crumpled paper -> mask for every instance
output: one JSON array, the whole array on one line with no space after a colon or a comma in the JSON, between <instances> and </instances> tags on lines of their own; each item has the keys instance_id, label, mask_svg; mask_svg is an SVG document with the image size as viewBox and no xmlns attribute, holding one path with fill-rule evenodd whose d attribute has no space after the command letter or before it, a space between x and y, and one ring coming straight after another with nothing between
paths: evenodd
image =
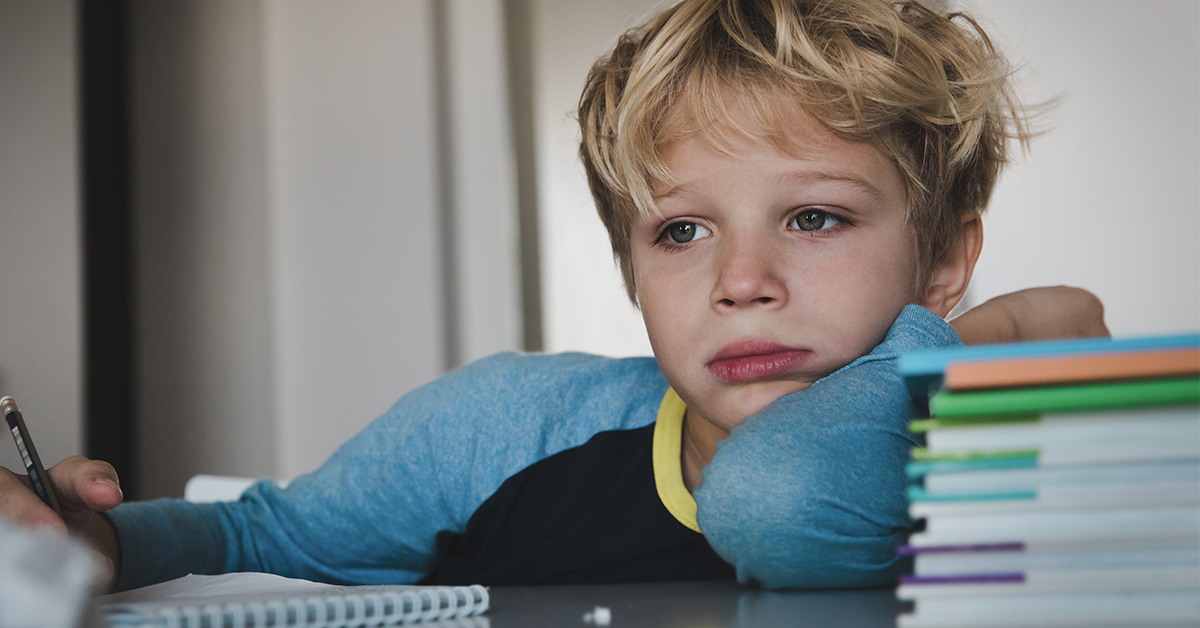
<instances>
[{"instance_id":1,"label":"crumpled paper","mask_svg":"<svg viewBox=\"0 0 1200 628\"><path fill-rule=\"evenodd\" d=\"M90 592L101 572L90 550L80 543L53 530L31 530L19 527L7 520L0 518L0 625L4 628L74 628L81 623Z\"/></svg>"}]
</instances>

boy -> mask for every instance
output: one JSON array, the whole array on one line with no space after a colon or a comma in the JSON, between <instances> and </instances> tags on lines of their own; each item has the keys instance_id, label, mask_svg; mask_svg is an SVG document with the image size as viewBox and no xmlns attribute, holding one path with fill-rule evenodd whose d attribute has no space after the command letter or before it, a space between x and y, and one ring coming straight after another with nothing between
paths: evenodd
<instances>
[{"instance_id":1,"label":"boy","mask_svg":"<svg viewBox=\"0 0 1200 628\"><path fill-rule=\"evenodd\" d=\"M893 581L899 568L892 549L908 529L901 472L911 442L904 428L912 410L891 365L899 351L960 342L944 319L965 291L981 246L980 216L1004 159L1010 127L1023 142L1027 137L1008 92L1003 65L985 38L919 6L860 1L778 3L687 0L630 33L593 69L580 104L584 165L632 298L643 311L656 359L500 355L460 369L402 398L391 411L346 444L319 470L282 489L260 483L234 504L195 505L169 501L121 505L115 475L104 464L69 458L51 471L68 520L116 564L119 589L186 574L260 570L332 582L572 583L737 577L771 586L853 586ZM1056 334L1104 330L1094 299L1070 290L1022 292L987 304L959 319L963 337L994 340ZM60 525L10 473L0 473L0 512L27 522Z\"/></svg>"}]
</instances>

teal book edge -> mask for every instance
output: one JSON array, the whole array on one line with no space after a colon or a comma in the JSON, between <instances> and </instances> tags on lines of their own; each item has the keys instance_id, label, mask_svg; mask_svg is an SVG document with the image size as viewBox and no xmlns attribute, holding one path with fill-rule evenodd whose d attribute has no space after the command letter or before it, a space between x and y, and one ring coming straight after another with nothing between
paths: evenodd
<instances>
[{"instance_id":1,"label":"teal book edge","mask_svg":"<svg viewBox=\"0 0 1200 628\"><path fill-rule=\"evenodd\" d=\"M1187 378L1036 388L973 392L939 392L929 399L930 413L936 417L949 417L971 415L1015 414L1041 412L1083 410L1137 406L1155 406L1196 403L1200 402L1200 378Z\"/></svg>"},{"instance_id":2,"label":"teal book edge","mask_svg":"<svg viewBox=\"0 0 1200 628\"><path fill-rule=\"evenodd\" d=\"M917 461L908 463L905 468L906 474L910 479L917 479L932 473L953 473L988 470L1015 469L1025 469L1038 467L1039 460L1038 456L1026 456L996 457L965 460L926 461Z\"/></svg>"},{"instance_id":3,"label":"teal book edge","mask_svg":"<svg viewBox=\"0 0 1200 628\"><path fill-rule=\"evenodd\" d=\"M1058 355L1075 355L1085 353L1103 353L1196 347L1200 346L1200 333L1192 334L1118 339L1102 338L1072 339L954 347L917 351L904 354L899 357L897 367L900 374L904 379L910 394L914 399L925 399L941 388L944 371L950 362L975 361Z\"/></svg>"},{"instance_id":4,"label":"teal book edge","mask_svg":"<svg viewBox=\"0 0 1200 628\"><path fill-rule=\"evenodd\" d=\"M1019 500L1035 500L1038 496L1036 491L1028 490L992 492L965 493L930 495L923 486L913 485L907 488L907 495L910 502L936 502L943 503L966 502L985 502Z\"/></svg>"}]
</instances>

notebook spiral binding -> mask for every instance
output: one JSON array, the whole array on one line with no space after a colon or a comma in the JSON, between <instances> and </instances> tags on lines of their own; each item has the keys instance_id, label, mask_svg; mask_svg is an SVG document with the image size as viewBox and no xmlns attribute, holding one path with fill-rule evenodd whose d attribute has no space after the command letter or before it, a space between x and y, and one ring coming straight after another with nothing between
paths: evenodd
<instances>
[{"instance_id":1,"label":"notebook spiral binding","mask_svg":"<svg viewBox=\"0 0 1200 628\"><path fill-rule=\"evenodd\" d=\"M319 597L314 596L281 600L159 608L155 624L168 628L291 628L296 627L351 628L385 626L418 622L456 620L475 616L487 611L489 603L489 592L479 584L466 587L439 587L397 592L392 591Z\"/></svg>"}]
</instances>

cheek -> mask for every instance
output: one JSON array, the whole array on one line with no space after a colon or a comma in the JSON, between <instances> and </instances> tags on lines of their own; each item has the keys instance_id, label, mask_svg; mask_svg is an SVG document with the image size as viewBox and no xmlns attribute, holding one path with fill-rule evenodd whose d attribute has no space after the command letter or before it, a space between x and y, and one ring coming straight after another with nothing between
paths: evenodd
<instances>
[{"instance_id":1,"label":"cheek","mask_svg":"<svg viewBox=\"0 0 1200 628\"><path fill-rule=\"evenodd\" d=\"M679 363L685 362L697 346L698 334L702 332L699 325L689 320L690 313L677 305L686 297L673 295L668 290L652 288L646 292L654 296L641 301L642 315L654 355L666 371Z\"/></svg>"},{"instance_id":2,"label":"cheek","mask_svg":"<svg viewBox=\"0 0 1200 628\"><path fill-rule=\"evenodd\" d=\"M661 270L644 264L639 265L635 256L635 277L639 307L655 356L664 367L676 355L679 339L671 332L678 328L676 313L671 306L676 299L671 293L672 282L664 280Z\"/></svg>"},{"instance_id":3,"label":"cheek","mask_svg":"<svg viewBox=\"0 0 1200 628\"><path fill-rule=\"evenodd\" d=\"M694 402L687 393L697 385L694 367L701 359L702 340L705 332L704 311L707 305L708 291L700 288L705 284L696 274L697 266L682 269L662 264L644 265L635 267L640 308L655 358L670 384L690 402Z\"/></svg>"},{"instance_id":4,"label":"cheek","mask_svg":"<svg viewBox=\"0 0 1200 628\"><path fill-rule=\"evenodd\" d=\"M673 335L685 335L680 328L688 326L698 316L703 314L702 310L706 304L710 288L703 274L703 261L696 256L677 255L666 260L660 256L648 255L643 258L635 255L633 261L638 300L647 329L652 332L652 341L655 332L662 332L665 338Z\"/></svg>"},{"instance_id":5,"label":"cheek","mask_svg":"<svg viewBox=\"0 0 1200 628\"><path fill-rule=\"evenodd\" d=\"M904 306L914 301L916 274L915 249L909 249L901 239L873 239L845 251L823 267L820 274L829 280L815 283L821 286L816 297L826 304L826 321L835 337L830 339L852 360L866 353L882 340L890 326Z\"/></svg>"},{"instance_id":6,"label":"cheek","mask_svg":"<svg viewBox=\"0 0 1200 628\"><path fill-rule=\"evenodd\" d=\"M890 305L897 302L903 305L913 301L916 296L917 262L915 233L905 224L896 224L880 230L875 236L862 242L855 254L860 281L871 291L881 303Z\"/></svg>"}]
</instances>

